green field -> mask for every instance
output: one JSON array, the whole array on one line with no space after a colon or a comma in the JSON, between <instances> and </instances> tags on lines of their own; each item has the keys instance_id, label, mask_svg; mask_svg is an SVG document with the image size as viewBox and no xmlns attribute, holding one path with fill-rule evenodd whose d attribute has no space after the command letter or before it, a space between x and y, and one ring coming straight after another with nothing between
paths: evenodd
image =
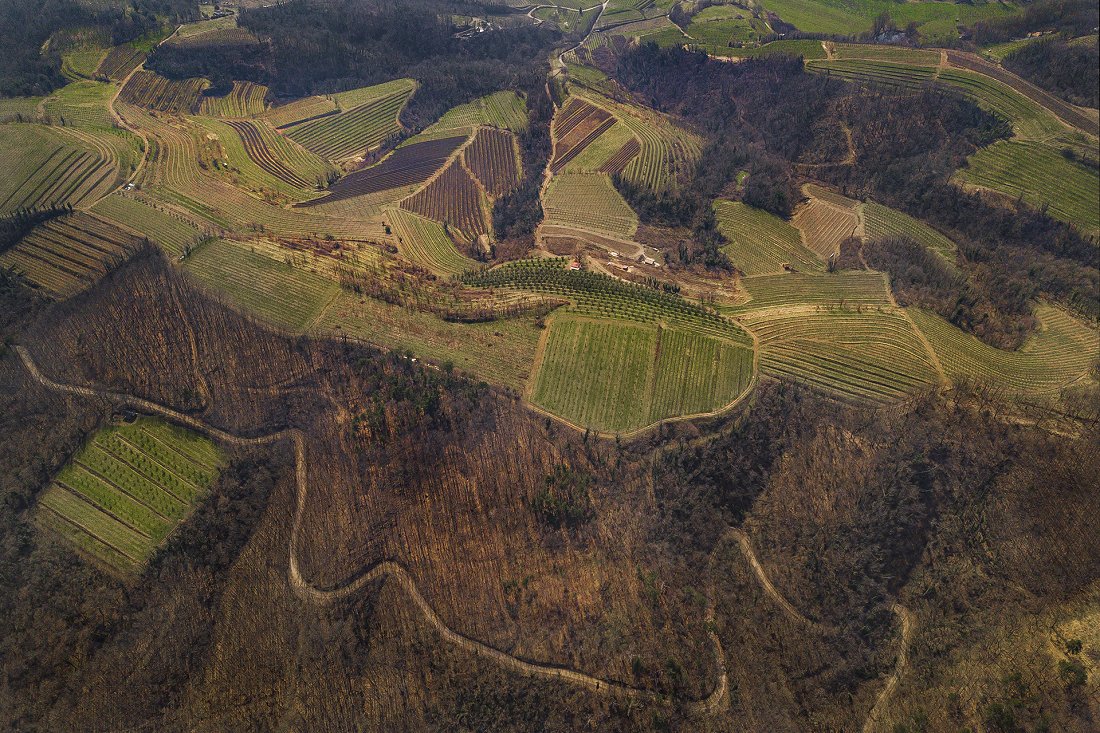
<instances>
[{"instance_id":1,"label":"green field","mask_svg":"<svg viewBox=\"0 0 1100 733\"><path fill-rule=\"evenodd\" d=\"M1067 159L1059 152L1048 146L1036 143L1013 141L999 141L988 147L982 149L968 159L969 165L956 173L955 181L992 189L1015 199L1019 197L1036 208L1046 207L1051 215L1074 225L1085 234L1094 234L1100 230L1100 174L1094 169Z\"/></svg>"},{"instance_id":2,"label":"green field","mask_svg":"<svg viewBox=\"0 0 1100 733\"><path fill-rule=\"evenodd\" d=\"M1081 377L1100 360L1100 333L1092 326L1073 317L1064 311L1049 305L1039 305L1035 312L1041 326L1018 351L1005 351L989 346L945 321L937 315L918 309L910 309L910 315L937 353L948 377L953 380L976 380L1020 395L1053 394Z\"/></svg>"},{"instance_id":3,"label":"green field","mask_svg":"<svg viewBox=\"0 0 1100 733\"><path fill-rule=\"evenodd\" d=\"M759 337L761 356L761 373L791 379L839 396L874 401L896 400L940 381L933 362L909 321L896 311L868 308L864 310L767 309L744 314L738 320Z\"/></svg>"},{"instance_id":4,"label":"green field","mask_svg":"<svg viewBox=\"0 0 1100 733\"><path fill-rule=\"evenodd\" d=\"M386 138L400 131L398 116L416 86L411 80L401 79L384 84L332 95L341 112L296 124L286 129L287 136L304 147L330 160L337 160L361 154L380 145Z\"/></svg>"},{"instance_id":5,"label":"green field","mask_svg":"<svg viewBox=\"0 0 1100 733\"><path fill-rule=\"evenodd\" d=\"M742 283L752 297L747 304L725 309L732 313L771 308L785 308L803 306L822 308L888 307L890 303L886 282L881 273L860 271L846 271L838 273L822 274L788 273L776 275L765 275L745 278Z\"/></svg>"},{"instance_id":6,"label":"green field","mask_svg":"<svg viewBox=\"0 0 1100 733\"><path fill-rule=\"evenodd\" d=\"M824 270L824 263L810 250L803 245L799 230L787 222L765 211L737 202L720 200L715 203L715 211L718 218L720 230L729 241L722 249L734 264L746 275L750 276L784 272L784 264L799 272L819 272Z\"/></svg>"},{"instance_id":7,"label":"green field","mask_svg":"<svg viewBox=\"0 0 1100 733\"><path fill-rule=\"evenodd\" d=\"M459 369L488 382L521 391L528 380L534 359L540 332L531 316L476 323L451 323L429 314L346 292L340 292L317 323L317 331L336 337L345 336L365 340L382 348L411 353L417 357L431 359L440 364L450 362Z\"/></svg>"},{"instance_id":8,"label":"green field","mask_svg":"<svg viewBox=\"0 0 1100 733\"><path fill-rule=\"evenodd\" d=\"M868 201L863 207L866 237L871 238L890 236L907 236L940 255L951 264L955 262L957 249L954 242L930 226L901 212L883 205Z\"/></svg>"},{"instance_id":9,"label":"green field","mask_svg":"<svg viewBox=\"0 0 1100 733\"><path fill-rule=\"evenodd\" d=\"M459 252L441 224L403 209L387 209L385 215L398 239L398 247L403 256L439 275L457 275L473 268L477 263Z\"/></svg>"},{"instance_id":10,"label":"green field","mask_svg":"<svg viewBox=\"0 0 1100 733\"><path fill-rule=\"evenodd\" d=\"M581 228L627 238L632 237L637 229L638 223L637 216L614 187L609 176L605 174L576 174L568 173L555 176L547 188L544 200L545 222L549 224Z\"/></svg>"},{"instance_id":11,"label":"green field","mask_svg":"<svg viewBox=\"0 0 1100 733\"><path fill-rule=\"evenodd\" d=\"M752 382L752 352L749 348L695 333L621 321L598 321L561 314L553 317L538 371L534 376L530 397L534 404L577 425L609 433L632 430L666 418L713 411L733 402Z\"/></svg>"},{"instance_id":12,"label":"green field","mask_svg":"<svg viewBox=\"0 0 1100 733\"><path fill-rule=\"evenodd\" d=\"M46 117L56 123L71 126L98 128L108 128L113 126L113 120L110 111L110 102L116 90L116 85L91 81L77 81L58 90L48 97L44 106Z\"/></svg>"},{"instance_id":13,"label":"green field","mask_svg":"<svg viewBox=\"0 0 1100 733\"><path fill-rule=\"evenodd\" d=\"M114 148L108 144L117 141L121 147L129 144L120 137L104 141L82 137L68 131L37 124L7 124L0 136L0 159L6 174L0 178L0 215L6 215L23 209L71 204L75 206L101 195L115 185L119 171Z\"/></svg>"},{"instance_id":14,"label":"green field","mask_svg":"<svg viewBox=\"0 0 1100 733\"><path fill-rule=\"evenodd\" d=\"M761 4L765 9L776 13L780 18L805 32L844 35L856 35L870 30L874 19L881 13L888 12L898 27L903 28L910 22L916 23L923 42L929 44L954 40L960 36L956 25L969 26L979 20L1009 15L1020 11L1012 5L991 2L970 5L945 2L918 2L898 3L891 0L763 0Z\"/></svg>"},{"instance_id":15,"label":"green field","mask_svg":"<svg viewBox=\"0 0 1100 733\"><path fill-rule=\"evenodd\" d=\"M219 447L199 435L144 416L132 423L100 429L57 475L39 499L36 522L115 571L130 574L139 572L163 541L205 496L225 462Z\"/></svg>"},{"instance_id":16,"label":"green field","mask_svg":"<svg viewBox=\"0 0 1100 733\"><path fill-rule=\"evenodd\" d=\"M500 91L453 108L444 114L429 130L450 130L487 125L518 132L527 127L527 113L525 100L513 91Z\"/></svg>"},{"instance_id":17,"label":"green field","mask_svg":"<svg viewBox=\"0 0 1100 733\"><path fill-rule=\"evenodd\" d=\"M566 299L571 303L570 312L595 318L608 318L656 325L662 323L672 328L690 331L727 340L745 346L751 345L751 338L736 324L701 306L681 298L644 285L621 281L603 274L568 270L563 259L540 258L510 262L491 269L466 274L463 279L467 284L488 288L500 288L544 294Z\"/></svg>"},{"instance_id":18,"label":"green field","mask_svg":"<svg viewBox=\"0 0 1100 733\"><path fill-rule=\"evenodd\" d=\"M214 240L206 243L184 261L184 268L207 288L223 296L239 307L289 331L302 332L317 319L322 310L337 294L339 286L329 279L310 271L253 252L247 246L222 240Z\"/></svg>"}]
</instances>

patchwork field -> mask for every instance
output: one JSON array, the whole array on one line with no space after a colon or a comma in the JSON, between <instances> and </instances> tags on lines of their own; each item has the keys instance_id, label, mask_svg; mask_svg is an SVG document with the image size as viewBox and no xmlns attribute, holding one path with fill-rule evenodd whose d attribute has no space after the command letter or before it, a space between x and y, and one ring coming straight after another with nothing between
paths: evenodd
<instances>
[{"instance_id":1,"label":"patchwork field","mask_svg":"<svg viewBox=\"0 0 1100 733\"><path fill-rule=\"evenodd\" d=\"M1100 173L1080 163L1068 160L1058 151L1046 145L1011 140L1000 141L980 150L968 160L969 165L956 173L954 180L1000 192L1014 199L1019 197L1036 208L1046 208L1052 216L1074 225L1085 234L1100 232Z\"/></svg>"},{"instance_id":2,"label":"patchwork field","mask_svg":"<svg viewBox=\"0 0 1100 733\"><path fill-rule=\"evenodd\" d=\"M117 573L137 575L163 542L205 496L225 463L220 449L202 436L152 418L140 417L134 423L103 428L65 465L39 499L35 518L38 526L63 538L83 554L90 556Z\"/></svg>"},{"instance_id":3,"label":"patchwork field","mask_svg":"<svg viewBox=\"0 0 1100 733\"><path fill-rule=\"evenodd\" d=\"M236 136L226 135L222 140L240 139L245 157L278 182L291 188L293 193L314 192L318 187L327 185L328 178L336 171L331 165L321 158L276 132L265 120L235 120L226 122L227 126L236 132Z\"/></svg>"},{"instance_id":4,"label":"patchwork field","mask_svg":"<svg viewBox=\"0 0 1100 733\"><path fill-rule=\"evenodd\" d=\"M955 243L929 225L892 208L869 201L863 205L865 233L868 238L874 238L888 236L907 236L940 255L954 265L957 249Z\"/></svg>"},{"instance_id":5,"label":"patchwork field","mask_svg":"<svg viewBox=\"0 0 1100 733\"><path fill-rule=\"evenodd\" d=\"M752 349L695 333L621 321L598 321L558 314L551 321L541 359L531 387L532 403L577 425L605 432L629 431L666 418L717 410L736 400L750 385L754 376Z\"/></svg>"},{"instance_id":6,"label":"patchwork field","mask_svg":"<svg viewBox=\"0 0 1100 733\"><path fill-rule=\"evenodd\" d=\"M482 127L477 133L470 145L464 150L463 157L467 167L490 196L496 198L507 194L519 183L520 173L518 153L513 135L506 131Z\"/></svg>"},{"instance_id":7,"label":"patchwork field","mask_svg":"<svg viewBox=\"0 0 1100 733\"><path fill-rule=\"evenodd\" d=\"M208 289L223 296L235 305L266 320L273 325L295 332L302 332L316 319L323 309L338 293L340 287L332 281L310 271L253 252L245 246L223 240L214 240L206 243L184 261L184 268Z\"/></svg>"},{"instance_id":8,"label":"patchwork field","mask_svg":"<svg viewBox=\"0 0 1100 733\"><path fill-rule=\"evenodd\" d=\"M421 191L401 203L403 208L443 224L447 231L460 240L469 243L488 232L488 206L483 193L459 160L455 159L443 172Z\"/></svg>"},{"instance_id":9,"label":"patchwork field","mask_svg":"<svg viewBox=\"0 0 1100 733\"><path fill-rule=\"evenodd\" d=\"M398 240L398 248L403 256L437 274L445 276L460 274L473 268L477 263L460 253L442 225L437 222L402 209L389 209L386 213L387 220L391 225Z\"/></svg>"},{"instance_id":10,"label":"patchwork field","mask_svg":"<svg viewBox=\"0 0 1100 733\"><path fill-rule=\"evenodd\" d=\"M547 188L544 199L545 223L550 225L571 226L628 238L632 237L637 230L638 222L637 216L614 187L608 174L575 174L569 173L555 176Z\"/></svg>"},{"instance_id":11,"label":"patchwork field","mask_svg":"<svg viewBox=\"0 0 1100 733\"><path fill-rule=\"evenodd\" d=\"M0 268L13 270L42 292L56 298L67 297L91 285L104 275L112 265L132 251L138 243L137 238L99 217L83 212L76 213L53 219L37 227L14 247L0 254Z\"/></svg>"},{"instance_id":12,"label":"patchwork field","mask_svg":"<svg viewBox=\"0 0 1100 733\"><path fill-rule=\"evenodd\" d=\"M421 184L442 167L458 147L467 140L463 135L424 141L400 147L378 164L349 174L331 187L329 196L309 202L306 206L326 204L393 189Z\"/></svg>"},{"instance_id":13,"label":"patchwork field","mask_svg":"<svg viewBox=\"0 0 1100 733\"><path fill-rule=\"evenodd\" d=\"M568 101L554 118L552 130L554 138L554 151L550 166L551 173L557 174L597 138L617 123L615 117L605 110L575 97Z\"/></svg>"},{"instance_id":14,"label":"patchwork field","mask_svg":"<svg viewBox=\"0 0 1100 733\"><path fill-rule=\"evenodd\" d=\"M747 276L780 273L788 267L797 272L824 271L824 263L803 244L799 230L785 221L765 211L751 207L741 202L717 201L715 207L720 229L729 241L722 249L736 266Z\"/></svg>"},{"instance_id":15,"label":"patchwork field","mask_svg":"<svg viewBox=\"0 0 1100 733\"><path fill-rule=\"evenodd\" d=\"M600 95L591 94L593 102L614 114L638 141L639 149L622 170L622 174L626 179L657 191L676 187L683 176L692 170L702 151L702 140L694 134L676 125L668 118L652 110L640 106L620 103Z\"/></svg>"}]
</instances>

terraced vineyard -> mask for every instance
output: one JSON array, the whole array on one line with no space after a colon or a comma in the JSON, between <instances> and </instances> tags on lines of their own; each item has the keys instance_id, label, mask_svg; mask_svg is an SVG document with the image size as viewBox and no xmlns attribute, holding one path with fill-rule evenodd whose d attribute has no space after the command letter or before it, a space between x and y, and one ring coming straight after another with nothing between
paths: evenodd
<instances>
[{"instance_id":1,"label":"terraced vineyard","mask_svg":"<svg viewBox=\"0 0 1100 733\"><path fill-rule=\"evenodd\" d=\"M745 278L743 284L752 298L747 304L726 309L729 313L739 313L751 310L791 308L839 309L850 308L885 308L891 306L886 281L881 273L861 271L846 271L830 274L789 273L776 275L764 275Z\"/></svg>"},{"instance_id":2,"label":"terraced vineyard","mask_svg":"<svg viewBox=\"0 0 1100 733\"><path fill-rule=\"evenodd\" d=\"M753 377L753 350L701 334L621 321L598 321L558 314L552 320L531 389L532 403L576 425L604 432L630 431L670 417L708 412L722 408L737 399L751 384Z\"/></svg>"},{"instance_id":3,"label":"terraced vineyard","mask_svg":"<svg viewBox=\"0 0 1100 733\"><path fill-rule=\"evenodd\" d=\"M334 170L331 165L319 157L280 135L264 121L242 120L231 120L224 123L236 133L219 136L228 149L240 144L242 156L232 156L233 150L229 150L231 159L243 157L277 181L292 189L291 193L312 192L326 183L329 176Z\"/></svg>"},{"instance_id":4,"label":"terraced vineyard","mask_svg":"<svg viewBox=\"0 0 1100 733\"><path fill-rule=\"evenodd\" d=\"M555 176L547 188L543 202L546 224L581 228L627 238L633 237L639 223L637 217L620 195L606 174L578 174L568 173Z\"/></svg>"},{"instance_id":5,"label":"terraced vineyard","mask_svg":"<svg viewBox=\"0 0 1100 733\"><path fill-rule=\"evenodd\" d=\"M467 140L462 135L426 141L400 147L379 163L371 167L349 174L331 187L329 196L303 204L309 206L325 204L396 188L423 183L444 165L457 148Z\"/></svg>"},{"instance_id":6,"label":"terraced vineyard","mask_svg":"<svg viewBox=\"0 0 1100 733\"><path fill-rule=\"evenodd\" d=\"M909 309L912 319L931 344L938 356L948 377L953 380L977 380L1011 392L1030 396L1038 394L1051 395L1085 375L1096 363L1100 352L1100 335L1095 328L1050 305L1040 304L1034 312L1042 325L1017 352L1003 351L992 347L951 325L935 314L917 309Z\"/></svg>"},{"instance_id":7,"label":"terraced vineyard","mask_svg":"<svg viewBox=\"0 0 1100 733\"><path fill-rule=\"evenodd\" d=\"M500 91L454 108L443 115L438 122L431 126L429 130L446 130L476 127L484 125L517 132L526 128L528 122L526 104L523 98L511 91Z\"/></svg>"},{"instance_id":8,"label":"terraced vineyard","mask_svg":"<svg viewBox=\"0 0 1100 733\"><path fill-rule=\"evenodd\" d=\"M94 76L102 76L114 81L120 81L124 79L135 69L144 62L146 53L128 44L112 47L100 63Z\"/></svg>"},{"instance_id":9,"label":"terraced vineyard","mask_svg":"<svg viewBox=\"0 0 1100 733\"><path fill-rule=\"evenodd\" d=\"M201 115L233 118L250 117L261 114L265 111L268 88L262 85L246 82L234 81L231 91L226 95L218 97L205 95L201 98L198 110Z\"/></svg>"},{"instance_id":10,"label":"terraced vineyard","mask_svg":"<svg viewBox=\"0 0 1100 733\"><path fill-rule=\"evenodd\" d=\"M110 223L90 214L79 212L51 220L37 227L14 247L0 254L0 268L14 270L40 291L57 298L67 297L91 285L107 272L110 266L133 250L139 242L135 237Z\"/></svg>"},{"instance_id":11,"label":"terraced vineyard","mask_svg":"<svg viewBox=\"0 0 1100 733\"><path fill-rule=\"evenodd\" d=\"M722 248L734 265L748 276L783 272L787 268L800 272L824 271L824 265L814 252L803 246L799 230L785 221L765 211L751 207L741 202L717 201L715 207L720 229L730 242Z\"/></svg>"},{"instance_id":12,"label":"terraced vineyard","mask_svg":"<svg viewBox=\"0 0 1100 733\"><path fill-rule=\"evenodd\" d=\"M671 328L690 331L726 340L742 346L752 346L751 338L735 323L684 299L642 285L621 281L602 274L565 269L565 259L541 258L507 263L489 270L465 274L463 281L476 287L501 288L559 296L570 301L570 313L598 318L610 318L650 324L663 323Z\"/></svg>"},{"instance_id":13,"label":"terraced vineyard","mask_svg":"<svg viewBox=\"0 0 1100 733\"><path fill-rule=\"evenodd\" d=\"M496 198L507 194L518 185L520 174L517 149L513 136L509 132L488 128L482 128L477 133L474 139L464 152L463 157L468 167L490 196Z\"/></svg>"},{"instance_id":14,"label":"terraced vineyard","mask_svg":"<svg viewBox=\"0 0 1100 733\"><path fill-rule=\"evenodd\" d=\"M677 126L669 119L650 109L634 105L622 104L605 97L592 95L595 101L614 114L638 141L639 149L622 170L622 175L630 181L657 191L676 187L681 179L693 169L702 151L702 140L694 134Z\"/></svg>"},{"instance_id":15,"label":"terraced vineyard","mask_svg":"<svg viewBox=\"0 0 1100 733\"><path fill-rule=\"evenodd\" d=\"M93 139L88 141L74 133L39 125L15 125L5 125L0 141L0 159L5 161L5 174L0 177L0 216L35 207L43 208L70 204L77 206L106 192L116 183L118 171L117 162L111 159L113 150Z\"/></svg>"},{"instance_id":16,"label":"terraced vineyard","mask_svg":"<svg viewBox=\"0 0 1100 733\"><path fill-rule=\"evenodd\" d=\"M287 104L271 108L263 116L269 123L278 129L283 129L290 126L319 118L326 115L336 114L339 110L335 101L328 97L314 96L293 101Z\"/></svg>"},{"instance_id":17,"label":"terraced vineyard","mask_svg":"<svg viewBox=\"0 0 1100 733\"><path fill-rule=\"evenodd\" d=\"M831 47L836 60L863 60L886 61L894 63L916 66L937 66L940 61L940 54L938 50L916 49L894 46L883 46L867 44L835 43Z\"/></svg>"},{"instance_id":18,"label":"terraced vineyard","mask_svg":"<svg viewBox=\"0 0 1100 733\"><path fill-rule=\"evenodd\" d=\"M868 201L863 206L864 220L867 238L874 238L888 236L907 236L940 255L954 265L957 249L955 243L932 227L899 211L883 205Z\"/></svg>"},{"instance_id":19,"label":"terraced vineyard","mask_svg":"<svg viewBox=\"0 0 1100 733\"><path fill-rule=\"evenodd\" d=\"M851 81L907 89L915 89L933 80L937 70L932 66L916 66L870 59L840 59L838 60L818 60L808 61L806 65L808 70Z\"/></svg>"},{"instance_id":20,"label":"terraced vineyard","mask_svg":"<svg viewBox=\"0 0 1100 733\"><path fill-rule=\"evenodd\" d=\"M804 245L824 260L838 253L841 242L857 233L859 222L856 202L816 186L806 185L803 190L810 197L809 201L799 206L792 219L792 223L801 231Z\"/></svg>"},{"instance_id":21,"label":"terraced vineyard","mask_svg":"<svg viewBox=\"0 0 1100 733\"><path fill-rule=\"evenodd\" d=\"M402 255L411 261L424 267L436 274L446 276L457 275L472 269L477 263L459 253L446 231L439 223L402 209L389 209L386 215L398 239L398 247Z\"/></svg>"},{"instance_id":22,"label":"terraced vineyard","mask_svg":"<svg viewBox=\"0 0 1100 733\"><path fill-rule=\"evenodd\" d=\"M641 152L641 146L638 140L632 135L630 139L623 144L615 153L608 158L600 168L599 172L606 173L610 175L620 175L631 162Z\"/></svg>"},{"instance_id":23,"label":"terraced vineyard","mask_svg":"<svg viewBox=\"0 0 1100 733\"><path fill-rule=\"evenodd\" d=\"M188 246L198 241L203 234L198 228L178 216L165 212L142 200L120 193L114 193L100 200L92 207L92 211L99 216L144 236L171 255L180 256Z\"/></svg>"},{"instance_id":24,"label":"terraced vineyard","mask_svg":"<svg viewBox=\"0 0 1100 733\"><path fill-rule=\"evenodd\" d=\"M401 130L398 115L415 88L409 80L399 80L400 84L392 82L383 85L385 93L380 95L374 86L333 96L342 111L283 127L287 136L304 147L330 160L338 160L362 154L378 146L387 138ZM345 106L353 103L358 105L351 107Z\"/></svg>"},{"instance_id":25,"label":"terraced vineyard","mask_svg":"<svg viewBox=\"0 0 1100 733\"><path fill-rule=\"evenodd\" d=\"M119 93L119 100L133 105L175 114L183 114L190 113L198 107L201 93L210 84L204 79L169 80L150 71L140 70L133 74Z\"/></svg>"},{"instance_id":26,"label":"terraced vineyard","mask_svg":"<svg viewBox=\"0 0 1100 733\"><path fill-rule=\"evenodd\" d=\"M887 310L869 310L865 312L816 310L809 308L800 310L768 309L743 314L737 319L759 337L762 373L777 377L793 379L839 396L879 402L895 400L939 382L939 377L934 363L908 320L898 312Z\"/></svg>"},{"instance_id":27,"label":"terraced vineyard","mask_svg":"<svg viewBox=\"0 0 1100 733\"><path fill-rule=\"evenodd\" d=\"M609 173L621 172L640 149L638 142L627 126L616 120L613 125L588 144L583 151L576 155L565 166L563 170L567 172L605 172ZM616 156L625 157L621 163L615 160Z\"/></svg>"},{"instance_id":28,"label":"terraced vineyard","mask_svg":"<svg viewBox=\"0 0 1100 733\"><path fill-rule=\"evenodd\" d=\"M968 166L959 170L954 177L957 181L994 190L1014 199L1019 197L1036 208L1046 207L1052 216L1075 225L1078 229L1087 234L1100 233L1100 175L1096 170L1066 159L1060 152L1046 145L1011 140L997 142L970 157Z\"/></svg>"},{"instance_id":29,"label":"terraced vineyard","mask_svg":"<svg viewBox=\"0 0 1100 733\"><path fill-rule=\"evenodd\" d=\"M93 558L116 573L138 574L163 542L207 494L224 464L224 457L216 445L195 433L143 416L130 424L103 428L63 467L40 497L34 519L39 527L64 539L82 553Z\"/></svg>"},{"instance_id":30,"label":"terraced vineyard","mask_svg":"<svg viewBox=\"0 0 1100 733\"><path fill-rule=\"evenodd\" d=\"M220 294L245 311L256 314L274 325L295 332L302 332L318 317L323 309L338 293L339 288L334 282L307 270L283 263L253 252L244 246L222 240L214 240L206 243L184 261L184 268L208 289Z\"/></svg>"},{"instance_id":31,"label":"terraced vineyard","mask_svg":"<svg viewBox=\"0 0 1100 733\"><path fill-rule=\"evenodd\" d=\"M487 205L482 192L457 158L433 182L413 196L402 202L401 207L443 224L458 238L467 243L474 241L481 235L488 232L487 217Z\"/></svg>"}]
</instances>

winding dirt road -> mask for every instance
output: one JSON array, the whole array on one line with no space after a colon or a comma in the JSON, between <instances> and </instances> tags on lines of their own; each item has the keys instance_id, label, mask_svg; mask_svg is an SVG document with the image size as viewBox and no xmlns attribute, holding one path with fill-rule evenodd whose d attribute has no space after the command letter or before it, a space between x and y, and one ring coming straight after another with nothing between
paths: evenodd
<instances>
[{"instance_id":1,"label":"winding dirt road","mask_svg":"<svg viewBox=\"0 0 1100 733\"><path fill-rule=\"evenodd\" d=\"M391 560L383 561L335 586L326 588L316 586L303 577L299 564L298 553L301 522L308 496L307 451L303 434L298 429L288 429L257 437L241 437L214 427L181 412L145 399L91 387L59 383L45 376L25 349L17 344L14 348L31 377L40 384L54 391L92 398L106 399L151 414L157 415L229 444L241 446L258 446L290 441L295 452L296 504L290 542L288 577L292 588L299 597L322 605L347 597L373 581L389 577L396 581L407 593L427 621L447 642L523 675L559 680L600 693L651 701L659 699L656 693L611 680L605 680L567 667L531 661L508 654L455 631L446 625L419 591L413 578L403 566ZM713 585L708 588L708 600L705 619L719 669L719 675L712 692L706 698L686 701L685 708L693 714L711 716L719 711L729 690L724 653L717 635L711 627L714 617Z\"/></svg>"},{"instance_id":2,"label":"winding dirt road","mask_svg":"<svg viewBox=\"0 0 1100 733\"><path fill-rule=\"evenodd\" d=\"M447 642L523 675L558 680L599 693L648 701L658 701L657 693L612 680L605 680L567 667L528 660L506 653L455 631L444 623L418 589L413 577L401 564L390 560L383 561L332 587L319 587L308 581L301 572L298 555L301 522L308 496L307 449L302 431L288 429L256 437L242 437L211 426L196 418L146 399L92 387L59 383L44 375L25 348L16 344L14 350L33 379L49 390L91 398L106 399L174 422L231 445L260 446L291 441L295 455L296 503L289 547L288 578L292 588L299 597L318 604L327 604L349 596L375 580L391 577L403 588L431 627ZM693 715L709 717L720 712L728 694L728 678L723 647L714 628L715 612L714 587L712 579L707 588L707 603L704 620L716 659L719 673L712 692L702 699L684 701L684 709ZM822 625L805 617L774 587L756 556L747 533L730 526L717 542L708 561L708 572L713 579L716 552L725 540L734 538L765 592L792 618L818 629ZM901 645L895 670L880 693L863 729L865 733L870 733L895 689L905 665L914 625L909 611L896 602L891 607L901 622Z\"/></svg>"}]
</instances>

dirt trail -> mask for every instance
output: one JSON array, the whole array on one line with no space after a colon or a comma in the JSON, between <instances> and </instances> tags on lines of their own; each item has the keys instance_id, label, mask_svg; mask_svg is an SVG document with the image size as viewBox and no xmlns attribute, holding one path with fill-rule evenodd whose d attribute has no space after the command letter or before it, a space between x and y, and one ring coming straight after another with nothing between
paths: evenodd
<instances>
[{"instance_id":1,"label":"dirt trail","mask_svg":"<svg viewBox=\"0 0 1100 733\"><path fill-rule=\"evenodd\" d=\"M404 589L430 625L448 642L521 674L559 680L600 693L645 700L658 700L658 695L648 690L635 688L617 681L601 679L567 667L530 661L508 654L455 631L446 625L419 591L413 578L404 567L393 561L384 561L337 585L325 588L315 586L303 577L298 560L298 551L301 522L308 496L307 452L304 437L298 429L288 429L253 438L238 436L219 429L173 409L142 398L84 386L58 383L45 376L25 349L17 344L14 348L32 379L51 390L92 398L108 399L186 426L223 442L241 446L269 445L287 440L291 442L295 453L296 505L291 532L288 571L291 587L301 597L316 603L325 604L347 597L373 581L390 577ZM728 683L724 653L719 639L711 627L714 616L713 582L708 587L708 600L705 619L718 664L719 674L712 692L705 698L687 701L685 706L692 714L711 716L720 710L728 692Z\"/></svg>"},{"instance_id":2,"label":"dirt trail","mask_svg":"<svg viewBox=\"0 0 1100 733\"><path fill-rule=\"evenodd\" d=\"M908 659L908 651L910 647L915 624L911 611L896 602L891 605L891 609L898 618L901 628L901 643L894 671L877 697L874 705L866 720L862 729L863 733L873 733L883 714L883 709L890 699L897 688L900 676L907 665Z\"/></svg>"},{"instance_id":3,"label":"dirt trail","mask_svg":"<svg viewBox=\"0 0 1100 733\"><path fill-rule=\"evenodd\" d=\"M334 586L325 588L313 585L302 574L298 559L298 550L301 522L308 496L307 452L303 434L298 429L287 429L256 437L241 437L209 425L198 419L146 399L85 386L58 383L43 375L31 356L21 345L13 348L31 377L50 390L92 398L107 399L169 420L233 445L258 446L291 441L295 454L296 502L289 548L288 576L292 589L302 598L322 605L351 595L367 584L387 577L396 580L409 596L427 621L447 642L523 675L560 680L598 693L649 701L660 699L653 691L633 687L614 680L606 680L563 666L531 661L509 654L455 631L446 625L419 591L413 578L403 566L393 561L384 561ZM819 629L824 626L805 617L774 587L756 556L747 533L731 526L717 542L708 560L707 602L704 620L717 662L719 673L712 692L703 699L685 701L685 709L694 715L710 717L720 712L728 694L729 683L724 650L714 628L715 610L713 567L718 548L728 539L734 538L765 592L793 619ZM904 606L894 602L891 607L901 623L901 645L894 671L879 695L863 727L863 733L872 733L904 670L915 624L911 614Z\"/></svg>"}]
</instances>

